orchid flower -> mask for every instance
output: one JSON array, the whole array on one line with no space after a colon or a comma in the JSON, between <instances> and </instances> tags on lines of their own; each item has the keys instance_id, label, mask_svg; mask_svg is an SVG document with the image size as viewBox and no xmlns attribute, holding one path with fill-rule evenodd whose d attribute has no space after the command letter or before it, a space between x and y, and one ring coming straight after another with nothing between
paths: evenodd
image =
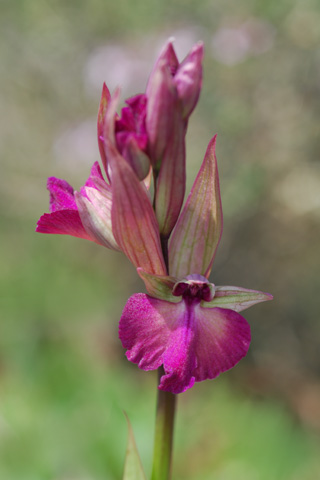
<instances>
[{"instance_id":1,"label":"orchid flower","mask_svg":"<svg viewBox=\"0 0 320 480\"><path fill-rule=\"evenodd\" d=\"M247 353L250 342L250 326L239 312L257 303L273 299L271 295L261 292L238 287L226 286L216 286L208 280L222 231L222 213L214 137L209 145L200 170L184 207L169 242L168 253L168 275L164 276L151 274L138 267L138 272L145 283L148 294L139 293L134 295L128 300L121 317L119 331L121 341L127 350L126 355L129 360L137 364L142 370L153 370L163 366L165 374L161 378L159 388L175 394L180 393L193 386L195 382L213 378L236 365Z\"/></svg>"},{"instance_id":2,"label":"orchid flower","mask_svg":"<svg viewBox=\"0 0 320 480\"><path fill-rule=\"evenodd\" d=\"M98 161L91 168L91 173L85 185L81 188L80 192L75 192L71 185L64 180L53 177L48 178L47 187L50 193L50 213L42 215L38 221L36 231L42 233L71 235L77 237L93 241L99 244L118 251L119 249L112 232L111 217L111 208L112 200L111 187L104 181Z\"/></svg>"}]
</instances>

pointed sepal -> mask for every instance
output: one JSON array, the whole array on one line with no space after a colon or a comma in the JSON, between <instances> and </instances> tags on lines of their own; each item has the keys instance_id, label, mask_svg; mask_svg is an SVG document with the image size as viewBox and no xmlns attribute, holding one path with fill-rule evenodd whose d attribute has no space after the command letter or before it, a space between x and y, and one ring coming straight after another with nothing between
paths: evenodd
<instances>
[{"instance_id":1,"label":"pointed sepal","mask_svg":"<svg viewBox=\"0 0 320 480\"><path fill-rule=\"evenodd\" d=\"M273 299L273 296L271 294L239 287L231 286L216 286L215 291L215 295L212 301L208 302L202 302L202 306L205 308L220 307L220 308L229 309L238 312L242 311L254 305L265 301L269 301Z\"/></svg>"},{"instance_id":2,"label":"pointed sepal","mask_svg":"<svg viewBox=\"0 0 320 480\"><path fill-rule=\"evenodd\" d=\"M128 417L125 412L125 415L128 426L128 440L125 460L124 469L123 480L146 480L146 478L136 444L132 427Z\"/></svg>"},{"instance_id":3,"label":"pointed sepal","mask_svg":"<svg viewBox=\"0 0 320 480\"><path fill-rule=\"evenodd\" d=\"M112 189L112 211L111 213L113 234L117 243L127 256L131 262L136 268L141 267L147 272L158 275L166 275L167 273L161 249L159 230L156 218L146 189L144 183L140 182L132 169L110 141L106 140L105 146L109 160L111 173Z\"/></svg>"},{"instance_id":4,"label":"pointed sepal","mask_svg":"<svg viewBox=\"0 0 320 480\"><path fill-rule=\"evenodd\" d=\"M222 232L222 211L217 163L215 153L216 135L209 143L202 165L193 185L190 193L176 225L169 243L169 273L182 279L192 272L196 272L207 277L209 276L217 248L219 244Z\"/></svg>"},{"instance_id":5,"label":"pointed sepal","mask_svg":"<svg viewBox=\"0 0 320 480\"><path fill-rule=\"evenodd\" d=\"M153 275L146 272L141 268L137 268L137 272L144 282L147 290L150 296L173 303L178 303L182 299L172 295L173 288L177 281L177 279L173 277L167 276Z\"/></svg>"},{"instance_id":6,"label":"pointed sepal","mask_svg":"<svg viewBox=\"0 0 320 480\"><path fill-rule=\"evenodd\" d=\"M99 150L103 149L103 153L101 156L105 172L109 181L111 180L110 175L110 167L109 163L108 152L106 148L106 144L110 143L116 147L115 128L115 122L118 117L117 113L117 109L120 97L120 89L117 87L112 96L109 97L107 103L105 100L105 107L103 111L103 121L101 125L98 124L98 130Z\"/></svg>"},{"instance_id":7,"label":"pointed sepal","mask_svg":"<svg viewBox=\"0 0 320 480\"><path fill-rule=\"evenodd\" d=\"M168 67L172 75L176 75L175 74L179 66L179 61L175 52L173 45L173 38L170 38L165 45L160 53L158 58L154 65L153 69L149 78L146 91L147 95L148 95L153 76L158 69L159 68L159 64L164 62Z\"/></svg>"},{"instance_id":8,"label":"pointed sepal","mask_svg":"<svg viewBox=\"0 0 320 480\"><path fill-rule=\"evenodd\" d=\"M197 104L202 86L202 76L203 70L202 66L204 51L203 43L199 41L191 50L187 56L179 66L174 77L174 82L177 88L179 98L182 105L182 113L184 118L188 118Z\"/></svg>"},{"instance_id":9,"label":"pointed sepal","mask_svg":"<svg viewBox=\"0 0 320 480\"><path fill-rule=\"evenodd\" d=\"M102 139L104 134L104 128L106 116L107 108L111 97L108 88L104 82L103 86L100 103L98 112L97 125L98 144L102 163L106 171L107 161L106 155L104 149L104 144Z\"/></svg>"},{"instance_id":10,"label":"pointed sepal","mask_svg":"<svg viewBox=\"0 0 320 480\"><path fill-rule=\"evenodd\" d=\"M177 92L173 82L171 72L168 64L165 59L161 59L157 64L149 80L146 93L147 97L146 126L148 137L148 149L153 167L158 170L161 163L164 152L172 132L173 124L173 116L175 111L177 99Z\"/></svg>"},{"instance_id":11,"label":"pointed sepal","mask_svg":"<svg viewBox=\"0 0 320 480\"><path fill-rule=\"evenodd\" d=\"M185 122L181 120L180 112L175 109L172 119L173 124L170 137L167 143L162 160L160 169L156 184L155 207L156 215L159 225L159 229L162 236L168 238L172 231L178 219L183 202L185 193L186 173L185 135L186 131Z\"/></svg>"}]
</instances>

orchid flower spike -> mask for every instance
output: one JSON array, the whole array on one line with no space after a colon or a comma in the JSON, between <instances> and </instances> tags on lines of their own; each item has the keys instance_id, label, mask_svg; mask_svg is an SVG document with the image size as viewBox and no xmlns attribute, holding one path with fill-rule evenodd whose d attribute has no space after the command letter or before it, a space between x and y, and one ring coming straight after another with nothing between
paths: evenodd
<instances>
[{"instance_id":1,"label":"orchid flower spike","mask_svg":"<svg viewBox=\"0 0 320 480\"><path fill-rule=\"evenodd\" d=\"M185 189L185 141L188 119L196 104L201 90L203 47L201 43L194 46L183 62L179 63L170 40L160 55L150 76L145 93L128 99L119 116L117 112L120 90L111 95L104 83L98 114L98 143L104 174L96 161L85 184L77 193L66 181L50 176L47 185L50 195L50 213L42 215L38 222L36 232L71 235L93 241L108 248L122 251L136 268L146 287L148 294L140 293L132 296L128 301L121 316L119 334L128 359L144 370L153 370L163 366L164 372L158 388L177 394L191 388L195 382L213 378L237 364L247 353L250 342L250 326L239 312L257 303L273 299L270 294L233 286L216 286L208 280L221 237L223 224L218 171L215 152L216 136L210 141L202 164L182 211ZM149 190L152 174L154 181L154 199Z\"/></svg>"}]
</instances>

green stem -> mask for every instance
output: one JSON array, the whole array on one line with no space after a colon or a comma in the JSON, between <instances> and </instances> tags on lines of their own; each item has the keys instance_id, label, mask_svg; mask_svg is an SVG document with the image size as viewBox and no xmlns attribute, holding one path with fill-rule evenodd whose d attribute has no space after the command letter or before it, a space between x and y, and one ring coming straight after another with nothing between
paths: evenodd
<instances>
[{"instance_id":1,"label":"green stem","mask_svg":"<svg viewBox=\"0 0 320 480\"><path fill-rule=\"evenodd\" d=\"M173 440L174 423L176 396L169 392L163 391L158 389L158 393L156 415L153 461L152 473L151 480L170 480L171 476L171 467ZM167 271L169 274L168 237L160 235L160 239L162 251ZM154 189L155 187L154 201L155 203L158 170L154 169ZM165 374L163 367L158 368L158 385L160 382L161 377Z\"/></svg>"},{"instance_id":2,"label":"green stem","mask_svg":"<svg viewBox=\"0 0 320 480\"><path fill-rule=\"evenodd\" d=\"M175 410L176 396L169 392L158 390L158 395L156 417L155 434L154 449L153 464L151 480L169 480L171 476L171 461L172 457L173 435ZM159 381L164 372L161 366L158 371L159 377Z\"/></svg>"}]
</instances>

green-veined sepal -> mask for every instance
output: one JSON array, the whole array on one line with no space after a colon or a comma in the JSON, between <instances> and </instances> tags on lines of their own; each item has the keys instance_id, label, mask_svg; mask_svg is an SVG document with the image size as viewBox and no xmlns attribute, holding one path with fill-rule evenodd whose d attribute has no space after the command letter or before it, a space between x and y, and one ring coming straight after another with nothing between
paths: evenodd
<instances>
[{"instance_id":1,"label":"green-veined sepal","mask_svg":"<svg viewBox=\"0 0 320 480\"><path fill-rule=\"evenodd\" d=\"M203 307L211 308L216 307L228 309L239 312L248 308L258 303L274 299L273 296L267 293L262 292L233 286L216 286L215 295L212 301L208 302L202 302Z\"/></svg>"},{"instance_id":2,"label":"green-veined sepal","mask_svg":"<svg viewBox=\"0 0 320 480\"><path fill-rule=\"evenodd\" d=\"M173 296L172 293L173 288L177 281L177 279L173 277L169 276L163 276L150 274L146 272L141 268L137 268L137 272L144 282L147 290L150 296L173 303L177 303L181 301L181 297Z\"/></svg>"}]
</instances>

